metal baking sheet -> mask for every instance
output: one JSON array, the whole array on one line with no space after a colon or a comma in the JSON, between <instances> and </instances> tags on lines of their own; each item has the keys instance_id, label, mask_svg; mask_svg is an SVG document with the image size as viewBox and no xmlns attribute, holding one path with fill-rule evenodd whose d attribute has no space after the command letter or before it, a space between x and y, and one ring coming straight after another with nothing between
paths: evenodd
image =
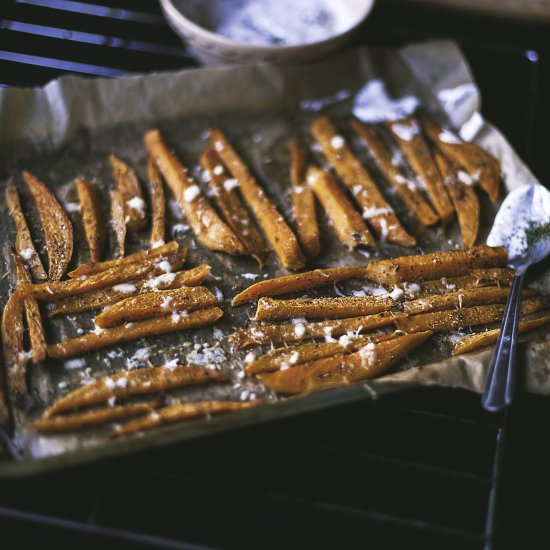
<instances>
[{"instance_id":1,"label":"metal baking sheet","mask_svg":"<svg viewBox=\"0 0 550 550\"><path fill-rule=\"evenodd\" d=\"M61 78L39 89L0 89L0 183L4 187L10 174L19 179L23 168L36 175L54 189L73 221L77 243L83 239L72 179L83 176L107 191L112 183L106 156L113 152L134 166L143 180L147 155L141 139L146 129L160 127L171 145L200 182L198 159L207 142L207 129L221 126L290 221L287 139L295 134L310 145L307 127L319 110L330 115L366 163L360 144L352 138L348 126L354 96L368 82L379 78L392 96L416 95L424 111L463 130L500 159L507 189L535 180L500 133L479 115L480 95L465 61L455 44L448 42L430 42L397 49L359 49L313 65L282 67L261 65L216 69L203 69L112 79ZM251 350L236 351L226 341L234 329L249 326L254 304L232 309L228 301L240 290L261 279L286 274L272 255L262 271L252 259L210 252L197 245L176 204L170 198L168 234L191 250L185 268L205 262L213 267L207 286L218 295L225 315L214 327L153 338L88 354L78 363L52 361L30 368L31 397L20 407L14 407L15 431L6 437L6 452L0 455L0 476L38 472L96 458L210 434L229 429L424 384L465 387L479 392L491 353L487 352L449 359L450 342L448 337L437 337L399 367L399 371L378 380L310 395L281 399L254 380L243 377L244 356ZM89 381L124 369L163 364L176 358L183 364L212 364L224 369L231 381L172 392L170 399L237 399L266 398L266 405L254 409L165 427L135 437L111 441L108 427L61 435L39 435L27 426L60 396ZM415 251L384 243L377 251L348 251L338 241L321 215L323 254L307 268L367 263L370 258L397 256ZM542 336L524 347L529 390L550 393L550 383L546 380L550 343ZM415 252L455 248L461 242L456 228L419 229L405 210L390 196L407 228L417 236L421 245ZM48 341L55 342L77 336L79 329L93 329L93 314L79 314L48 322ZM13 267L8 253L15 231L5 210L0 218L3 276L0 283L4 304L13 287ZM363 289L364 283L352 281L313 291L308 295L344 294ZM481 241L485 238L496 208L484 199ZM146 231L130 240L128 253L149 247ZM86 247L76 246L73 265L89 260ZM546 271L539 271L535 284L542 291L550 287ZM32 211L31 202L20 184L24 205ZM31 216L32 229L38 235L36 216Z\"/></svg>"}]
</instances>

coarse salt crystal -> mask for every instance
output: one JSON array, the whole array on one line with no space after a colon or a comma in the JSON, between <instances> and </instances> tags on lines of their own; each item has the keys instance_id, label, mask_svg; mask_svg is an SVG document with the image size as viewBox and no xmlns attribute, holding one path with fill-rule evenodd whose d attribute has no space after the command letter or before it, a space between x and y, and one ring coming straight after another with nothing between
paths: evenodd
<instances>
[{"instance_id":1,"label":"coarse salt crystal","mask_svg":"<svg viewBox=\"0 0 550 550\"><path fill-rule=\"evenodd\" d=\"M152 243L152 244L151 248L156 249L154 248L158 248L164 245L165 243L165 241L161 239Z\"/></svg>"},{"instance_id":2,"label":"coarse salt crystal","mask_svg":"<svg viewBox=\"0 0 550 550\"><path fill-rule=\"evenodd\" d=\"M258 274L250 273L243 273L241 276L244 278L251 280L254 280L260 276Z\"/></svg>"},{"instance_id":3,"label":"coarse salt crystal","mask_svg":"<svg viewBox=\"0 0 550 550\"><path fill-rule=\"evenodd\" d=\"M166 273L171 273L173 268L171 263L166 260L163 260L157 264L158 268Z\"/></svg>"},{"instance_id":4,"label":"coarse salt crystal","mask_svg":"<svg viewBox=\"0 0 550 550\"><path fill-rule=\"evenodd\" d=\"M394 300L399 300L402 296L403 298L404 293L403 289L399 288L400 287L396 287L389 293L389 297L393 299Z\"/></svg>"},{"instance_id":5,"label":"coarse salt crystal","mask_svg":"<svg viewBox=\"0 0 550 550\"><path fill-rule=\"evenodd\" d=\"M350 339L348 335L346 334L340 337L338 341L340 345L341 346L345 348L346 347L350 344Z\"/></svg>"},{"instance_id":6,"label":"coarse salt crystal","mask_svg":"<svg viewBox=\"0 0 550 550\"><path fill-rule=\"evenodd\" d=\"M305 335L306 331L306 327L301 323L295 325L295 335L299 338Z\"/></svg>"},{"instance_id":7,"label":"coarse salt crystal","mask_svg":"<svg viewBox=\"0 0 550 550\"><path fill-rule=\"evenodd\" d=\"M126 293L133 292L137 290L137 287L133 284L127 283L124 283L113 286L113 290Z\"/></svg>"},{"instance_id":8,"label":"coarse salt crystal","mask_svg":"<svg viewBox=\"0 0 550 550\"><path fill-rule=\"evenodd\" d=\"M30 248L27 248L20 251L19 254L20 257L27 261L31 259L33 256L35 252L34 249Z\"/></svg>"},{"instance_id":9,"label":"coarse salt crystal","mask_svg":"<svg viewBox=\"0 0 550 550\"><path fill-rule=\"evenodd\" d=\"M412 121L412 122L408 124L398 123L393 123L391 127L393 132L401 139L405 141L411 141L414 137L416 135L420 133L420 129L416 121Z\"/></svg>"},{"instance_id":10,"label":"coarse salt crystal","mask_svg":"<svg viewBox=\"0 0 550 550\"><path fill-rule=\"evenodd\" d=\"M303 193L304 189L302 186L295 186L294 189L293 189L296 194L300 194Z\"/></svg>"},{"instance_id":11,"label":"coarse salt crystal","mask_svg":"<svg viewBox=\"0 0 550 550\"><path fill-rule=\"evenodd\" d=\"M183 197L186 203L187 202L191 202L195 200L200 194L200 190L198 186L196 185L190 185L183 193Z\"/></svg>"},{"instance_id":12,"label":"coarse salt crystal","mask_svg":"<svg viewBox=\"0 0 550 550\"><path fill-rule=\"evenodd\" d=\"M439 141L449 144L459 144L462 142L461 141L455 134L448 130L444 129L439 135L438 137Z\"/></svg>"},{"instance_id":13,"label":"coarse salt crystal","mask_svg":"<svg viewBox=\"0 0 550 550\"><path fill-rule=\"evenodd\" d=\"M114 380L113 382L112 378L106 378L104 381L104 383L107 388L111 390L115 389L116 386Z\"/></svg>"},{"instance_id":14,"label":"coarse salt crystal","mask_svg":"<svg viewBox=\"0 0 550 550\"><path fill-rule=\"evenodd\" d=\"M299 359L299 352L295 351L294 351L289 358L289 363L293 365L297 363Z\"/></svg>"},{"instance_id":15,"label":"coarse salt crystal","mask_svg":"<svg viewBox=\"0 0 550 550\"><path fill-rule=\"evenodd\" d=\"M81 368L85 366L86 366L86 362L84 359L80 358L78 359L74 359L66 360L64 364L66 368L70 369L74 369Z\"/></svg>"},{"instance_id":16,"label":"coarse salt crystal","mask_svg":"<svg viewBox=\"0 0 550 550\"><path fill-rule=\"evenodd\" d=\"M340 149L344 147L345 143L345 141L343 137L339 135L336 135L332 137L331 141L331 145L333 149Z\"/></svg>"},{"instance_id":17,"label":"coarse salt crystal","mask_svg":"<svg viewBox=\"0 0 550 550\"><path fill-rule=\"evenodd\" d=\"M127 205L131 208L135 210L139 211L140 215L143 216L145 215L146 203L141 197L135 196L131 198L131 199L127 201Z\"/></svg>"},{"instance_id":18,"label":"coarse salt crystal","mask_svg":"<svg viewBox=\"0 0 550 550\"><path fill-rule=\"evenodd\" d=\"M144 287L156 289L160 286L163 286L171 283L175 280L176 276L174 273L167 273L149 280L144 283Z\"/></svg>"},{"instance_id":19,"label":"coarse salt crystal","mask_svg":"<svg viewBox=\"0 0 550 550\"><path fill-rule=\"evenodd\" d=\"M166 362L164 365L165 368L169 369L173 369L177 367L179 362L179 358L175 358L171 360Z\"/></svg>"},{"instance_id":20,"label":"coarse salt crystal","mask_svg":"<svg viewBox=\"0 0 550 550\"><path fill-rule=\"evenodd\" d=\"M172 301L173 301L173 297L171 296L166 296L162 298L161 303L161 308L166 309L168 309L169 308Z\"/></svg>"},{"instance_id":21,"label":"coarse salt crystal","mask_svg":"<svg viewBox=\"0 0 550 550\"><path fill-rule=\"evenodd\" d=\"M245 356L244 361L245 363L249 363L255 360L255 354L252 352L250 352Z\"/></svg>"},{"instance_id":22,"label":"coarse salt crystal","mask_svg":"<svg viewBox=\"0 0 550 550\"><path fill-rule=\"evenodd\" d=\"M470 186L474 185L474 179L466 172L460 169L457 173L458 180L462 183L466 185L470 185Z\"/></svg>"},{"instance_id":23,"label":"coarse salt crystal","mask_svg":"<svg viewBox=\"0 0 550 550\"><path fill-rule=\"evenodd\" d=\"M239 186L239 181L235 178L230 178L226 179L223 185L224 185L225 190L229 192L230 191Z\"/></svg>"},{"instance_id":24,"label":"coarse salt crystal","mask_svg":"<svg viewBox=\"0 0 550 550\"><path fill-rule=\"evenodd\" d=\"M224 171L223 166L219 165L216 165L212 170L215 175L219 175L223 174Z\"/></svg>"},{"instance_id":25,"label":"coarse salt crystal","mask_svg":"<svg viewBox=\"0 0 550 550\"><path fill-rule=\"evenodd\" d=\"M128 381L126 377L120 377L115 383L116 387L123 389L127 387Z\"/></svg>"}]
</instances>

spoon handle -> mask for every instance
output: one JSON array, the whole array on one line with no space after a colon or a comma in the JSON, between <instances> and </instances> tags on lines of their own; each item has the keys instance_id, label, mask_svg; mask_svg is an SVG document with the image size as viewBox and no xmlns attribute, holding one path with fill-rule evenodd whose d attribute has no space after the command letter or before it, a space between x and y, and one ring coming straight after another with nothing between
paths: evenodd
<instances>
[{"instance_id":1,"label":"spoon handle","mask_svg":"<svg viewBox=\"0 0 550 550\"><path fill-rule=\"evenodd\" d=\"M516 349L521 299L521 292L524 282L525 270L515 276L506 305L500 333L492 359L482 399L482 405L487 411L494 412L500 411L510 404L513 398L515 386Z\"/></svg>"}]
</instances>

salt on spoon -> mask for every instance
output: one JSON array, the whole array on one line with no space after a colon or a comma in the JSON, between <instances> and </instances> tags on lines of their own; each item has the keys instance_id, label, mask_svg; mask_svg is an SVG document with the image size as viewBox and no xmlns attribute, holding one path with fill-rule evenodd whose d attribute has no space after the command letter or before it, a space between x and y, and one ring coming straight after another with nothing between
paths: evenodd
<instances>
[{"instance_id":1,"label":"salt on spoon","mask_svg":"<svg viewBox=\"0 0 550 550\"><path fill-rule=\"evenodd\" d=\"M491 412L501 411L512 402L515 388L516 348L522 289L527 269L532 265L541 261L550 254L550 192L538 183L519 187L508 195L499 209L487 241L489 246L504 246L508 251L508 265L516 271L506 306L500 333L491 363L481 403L485 409Z\"/></svg>"}]
</instances>

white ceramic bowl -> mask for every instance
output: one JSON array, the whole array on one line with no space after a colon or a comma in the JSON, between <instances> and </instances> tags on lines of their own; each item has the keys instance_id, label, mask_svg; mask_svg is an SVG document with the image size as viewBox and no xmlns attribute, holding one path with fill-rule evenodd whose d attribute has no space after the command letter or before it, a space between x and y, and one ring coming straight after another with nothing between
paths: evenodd
<instances>
[{"instance_id":1,"label":"white ceramic bowl","mask_svg":"<svg viewBox=\"0 0 550 550\"><path fill-rule=\"evenodd\" d=\"M161 7L169 24L183 40L197 59L205 65L221 65L257 62L270 62L279 64L300 63L321 58L340 47L352 37L354 33L370 13L375 0L325 0L325 4L338 11L341 20L338 32L318 41L293 45L269 45L235 41L215 32L212 21L220 21L231 0L160 0ZM290 18L297 15L289 14ZM297 4L302 0L296 0Z\"/></svg>"}]
</instances>

